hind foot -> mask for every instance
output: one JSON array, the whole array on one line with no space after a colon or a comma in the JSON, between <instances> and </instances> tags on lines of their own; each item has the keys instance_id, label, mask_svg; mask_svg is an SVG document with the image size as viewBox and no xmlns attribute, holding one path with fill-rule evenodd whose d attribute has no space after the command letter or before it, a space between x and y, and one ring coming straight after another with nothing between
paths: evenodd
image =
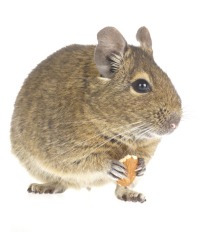
<instances>
[{"instance_id":1,"label":"hind foot","mask_svg":"<svg viewBox=\"0 0 200 232\"><path fill-rule=\"evenodd\" d=\"M144 195L142 194L127 188L128 187L125 187L117 186L115 192L117 198L121 200L126 201L138 202L142 203L146 201L146 199Z\"/></svg>"},{"instance_id":2,"label":"hind foot","mask_svg":"<svg viewBox=\"0 0 200 232\"><path fill-rule=\"evenodd\" d=\"M65 191L66 189L66 188L62 186L63 185L57 183L53 183L39 184L34 183L32 184L31 184L27 190L30 193L37 193L41 194L43 193L47 194L47 193L51 194L56 193L61 193Z\"/></svg>"}]
</instances>

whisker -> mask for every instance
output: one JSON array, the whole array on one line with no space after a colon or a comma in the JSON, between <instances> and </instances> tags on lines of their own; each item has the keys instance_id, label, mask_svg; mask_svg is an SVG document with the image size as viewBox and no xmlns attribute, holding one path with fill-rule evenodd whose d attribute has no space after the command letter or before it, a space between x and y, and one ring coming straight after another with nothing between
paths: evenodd
<instances>
[{"instance_id":1,"label":"whisker","mask_svg":"<svg viewBox=\"0 0 200 232\"><path fill-rule=\"evenodd\" d=\"M105 133L111 132L110 129L110 128L106 129L103 129L105 130L101 132L92 137L90 137L90 138L75 144L73 147L67 150L66 150L62 153L60 153L56 156L54 156L53 160L57 158L58 156L62 155L67 152L73 152L77 150L75 149L78 149L81 145L85 146L87 142L99 137L105 136L107 134ZM140 122L133 122L135 123L131 123L125 126L124 125L116 128L112 129L112 132L116 133L116 131L120 130L120 129L128 126L129 127L133 125L136 125L142 123ZM120 133L116 135L115 135L105 142L101 143L103 144L98 144L96 148L96 146L92 147L90 147L92 148L90 149L95 148L95 150L107 143L109 141L119 136L120 134ZM129 128L127 131L130 130Z\"/></svg>"},{"instance_id":2,"label":"whisker","mask_svg":"<svg viewBox=\"0 0 200 232\"><path fill-rule=\"evenodd\" d=\"M96 145L97 146L90 147L90 150L91 148L92 152L94 152L101 147L102 147L107 143L113 139L114 139L121 135L123 138L123 134L126 133L126 132L131 130L133 128L129 128L127 129L126 130L111 137L107 140L101 143ZM70 149L71 150L65 151L61 154L61 153L56 157L55 158L55 159L59 156L65 153L66 152L73 152L77 150L79 145L80 145L86 142L87 141L88 141L101 136L103 135L104 136L106 132L110 132L110 130L105 130L105 131L100 133L97 135L93 136L93 137L86 140L77 144ZM133 122L135 123L131 123L125 126L122 126L115 128L116 131L120 129L120 128L129 127L132 125L138 125L142 123L140 122ZM68 159L67 158L64 160L61 161L64 162ZM131 137L127 138L127 139L131 139L129 138Z\"/></svg>"},{"instance_id":3,"label":"whisker","mask_svg":"<svg viewBox=\"0 0 200 232\"><path fill-rule=\"evenodd\" d=\"M130 128L121 133L119 133L114 136L110 138L104 142L100 144L99 143L97 147L95 147L95 150L94 151L103 146L107 143L113 139L114 139L120 136L124 137L124 135L128 132L130 132L132 128ZM129 126L131 125L133 124L129 124ZM130 139L130 138L131 137L127 138Z\"/></svg>"},{"instance_id":4,"label":"whisker","mask_svg":"<svg viewBox=\"0 0 200 232\"><path fill-rule=\"evenodd\" d=\"M149 123L148 127L147 124L139 133L137 137L136 141L142 139L143 138L145 134L153 132L153 129Z\"/></svg>"}]
</instances>

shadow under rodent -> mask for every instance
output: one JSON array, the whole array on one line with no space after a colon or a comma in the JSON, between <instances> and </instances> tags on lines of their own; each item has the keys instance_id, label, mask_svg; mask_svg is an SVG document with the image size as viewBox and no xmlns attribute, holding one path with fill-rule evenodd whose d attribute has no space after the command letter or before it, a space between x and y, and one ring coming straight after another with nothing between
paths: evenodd
<instances>
[{"instance_id":1,"label":"shadow under rodent","mask_svg":"<svg viewBox=\"0 0 200 232\"><path fill-rule=\"evenodd\" d=\"M71 45L61 49L44 60L33 70L25 81L17 97L11 125L11 139L13 152L32 175L40 180L44 184L31 184L28 189L29 192L40 193L56 193L65 191L69 187L79 188L84 187L88 188L117 180L126 176L126 168L119 160L129 154L138 156L142 160L138 164L137 173L138 177L144 173L146 165L152 156L163 135L173 132L180 122L182 111L180 98L167 75L158 67L153 58L152 44L149 32L144 26L138 30L136 37L140 43L140 47L129 45L117 29L110 27L106 27L97 34L98 46ZM144 202L146 197L130 188L117 186L115 193L118 198L123 200Z\"/></svg>"}]
</instances>

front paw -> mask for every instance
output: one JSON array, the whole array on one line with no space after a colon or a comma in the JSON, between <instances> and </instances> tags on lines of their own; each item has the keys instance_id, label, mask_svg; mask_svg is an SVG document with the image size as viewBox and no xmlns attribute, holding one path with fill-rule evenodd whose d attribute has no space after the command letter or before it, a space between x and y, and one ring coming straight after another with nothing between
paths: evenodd
<instances>
[{"instance_id":1,"label":"front paw","mask_svg":"<svg viewBox=\"0 0 200 232\"><path fill-rule=\"evenodd\" d=\"M144 175L145 170L146 172L146 167L145 163L144 158L138 158L138 163L136 171L136 176L140 176Z\"/></svg>"},{"instance_id":2,"label":"front paw","mask_svg":"<svg viewBox=\"0 0 200 232\"><path fill-rule=\"evenodd\" d=\"M109 168L108 174L112 179L116 181L120 179L126 178L127 176L127 170L124 164L116 160L112 160L111 163L110 170Z\"/></svg>"}]
</instances>

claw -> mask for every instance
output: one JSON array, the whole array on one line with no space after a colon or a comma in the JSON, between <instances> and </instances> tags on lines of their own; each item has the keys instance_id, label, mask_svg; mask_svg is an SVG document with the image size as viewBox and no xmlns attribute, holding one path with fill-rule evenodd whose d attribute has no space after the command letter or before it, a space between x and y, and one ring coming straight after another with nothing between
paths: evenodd
<instances>
[{"instance_id":1,"label":"claw","mask_svg":"<svg viewBox=\"0 0 200 232\"><path fill-rule=\"evenodd\" d=\"M111 164L111 168L108 173L111 177L111 178L115 180L122 179L127 177L127 172L126 168L124 164L116 160L113 160Z\"/></svg>"},{"instance_id":2,"label":"claw","mask_svg":"<svg viewBox=\"0 0 200 232\"><path fill-rule=\"evenodd\" d=\"M136 171L136 175L138 176L142 176L146 170L145 162L143 158L138 158L138 165Z\"/></svg>"}]
</instances>

